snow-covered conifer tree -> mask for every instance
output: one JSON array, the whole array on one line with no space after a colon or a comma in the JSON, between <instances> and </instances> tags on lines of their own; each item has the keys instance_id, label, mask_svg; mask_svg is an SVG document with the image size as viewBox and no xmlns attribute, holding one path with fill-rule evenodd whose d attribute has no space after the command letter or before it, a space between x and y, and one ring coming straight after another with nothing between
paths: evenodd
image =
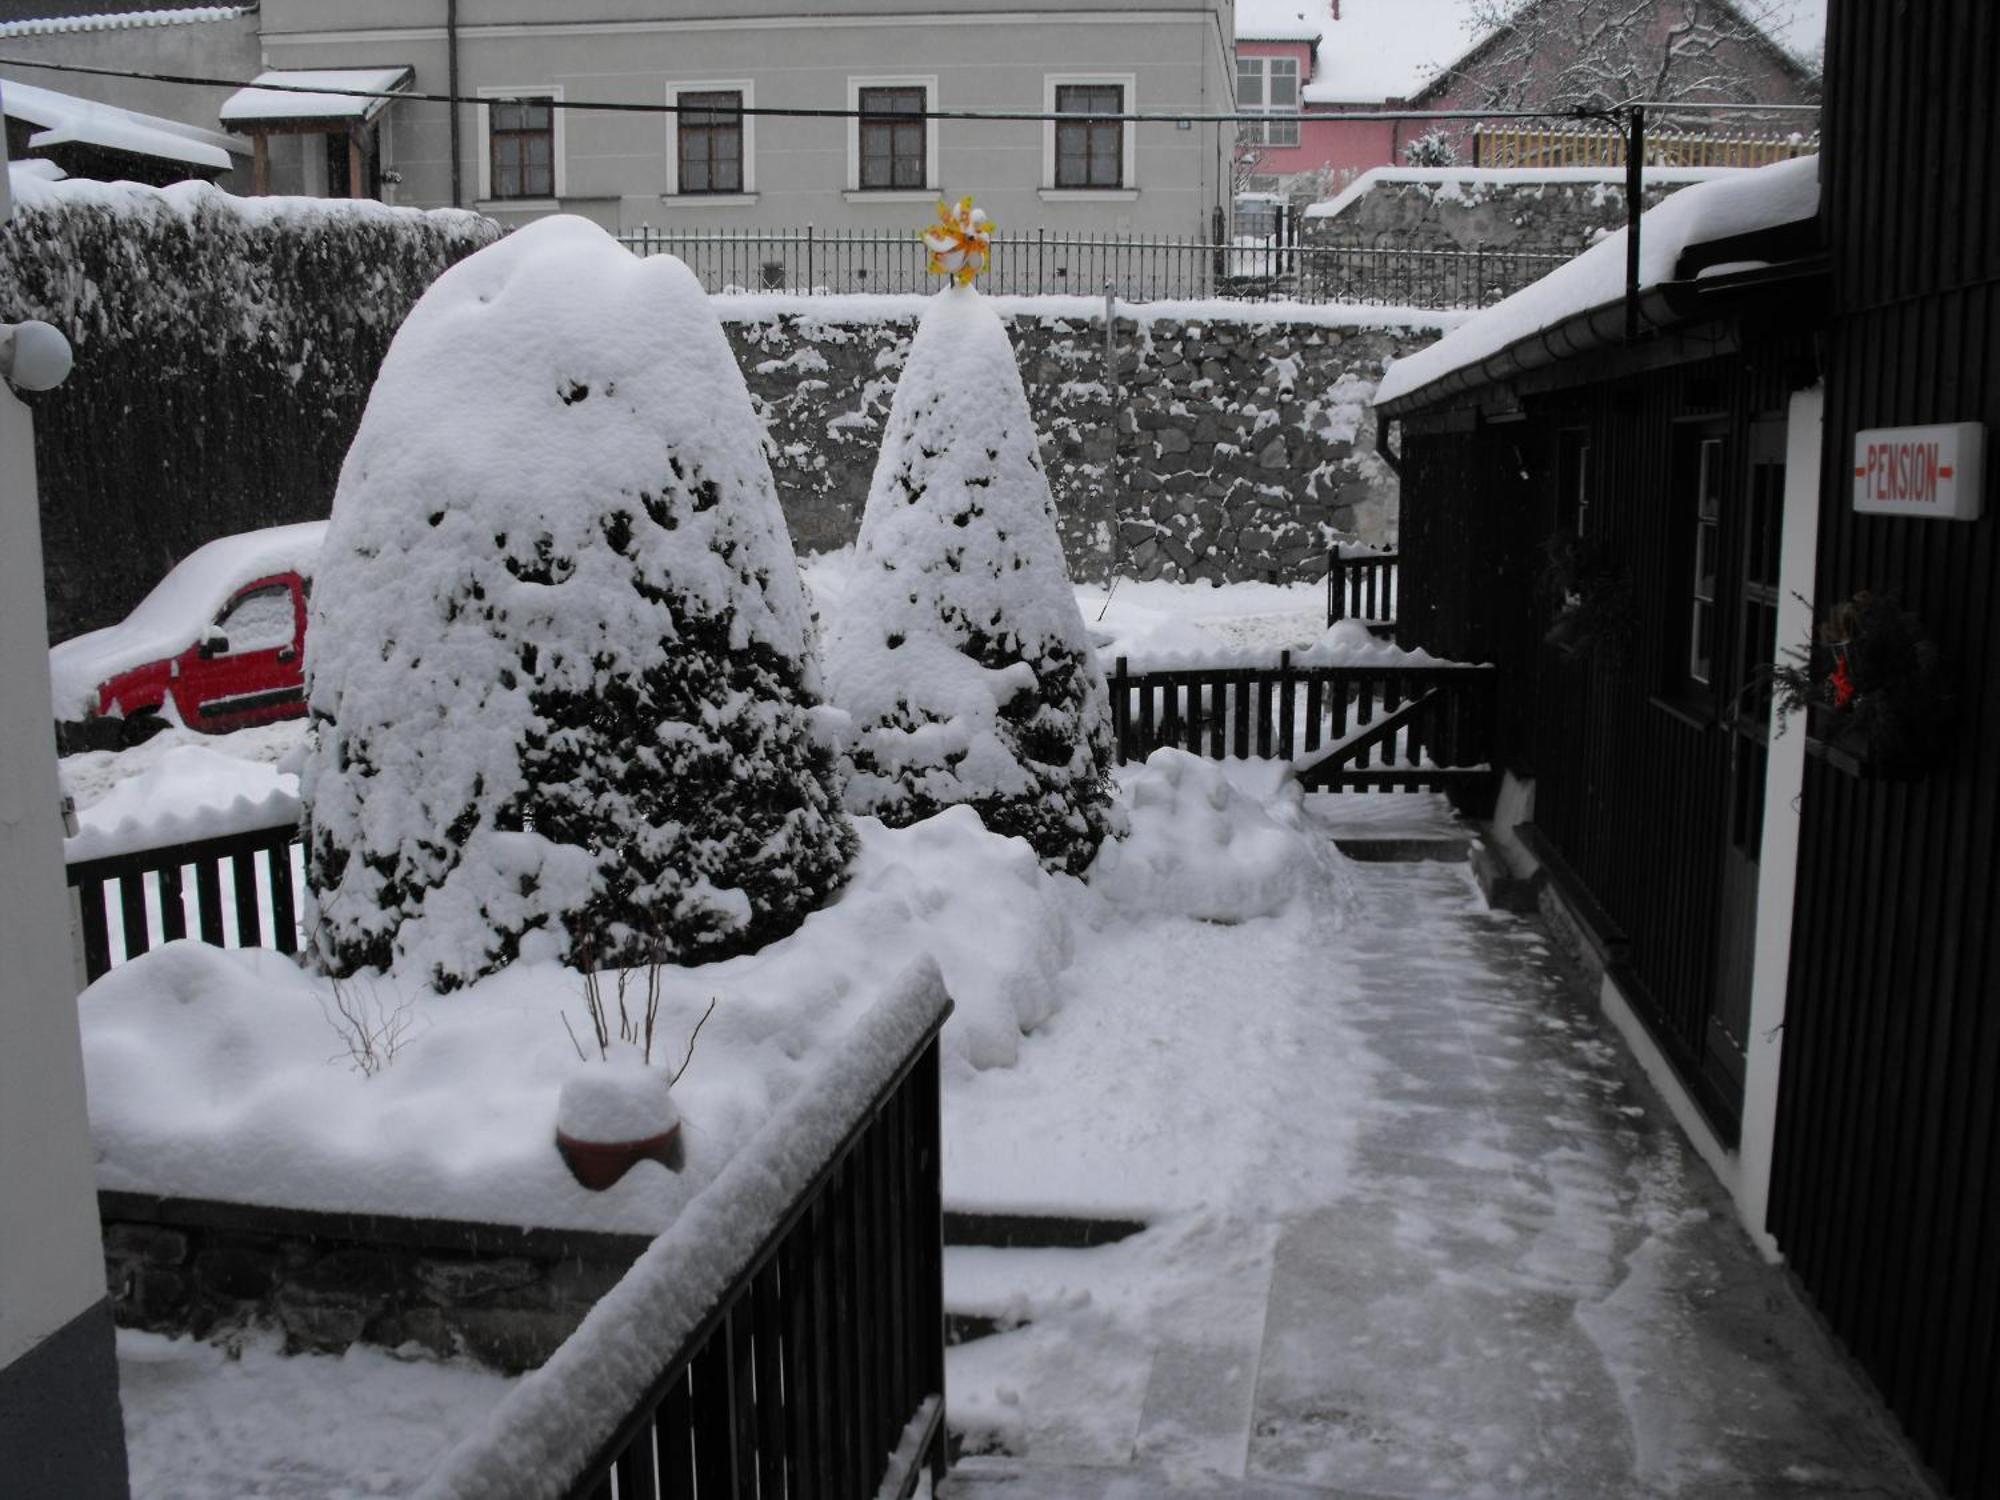
<instances>
[{"instance_id":1,"label":"snow-covered conifer tree","mask_svg":"<svg viewBox=\"0 0 2000 1500\"><path fill-rule=\"evenodd\" d=\"M1111 746L1106 693L1068 577L1035 430L1006 328L993 308L970 286L953 286L936 296L921 321L895 394L859 535L857 572L828 645L833 700L855 720L849 807L904 825L960 802L972 805L991 830L1027 839L1048 867L1079 872L1089 863L1107 830Z\"/></svg>"},{"instance_id":2,"label":"snow-covered conifer tree","mask_svg":"<svg viewBox=\"0 0 2000 1500\"><path fill-rule=\"evenodd\" d=\"M801 584L744 380L696 278L672 258L636 259L590 223L558 216L531 224L444 274L410 314L389 351L341 475L315 589L307 669L315 734L304 772L315 955L332 972L403 963L450 988L528 954L592 966L711 958L756 947L792 929L841 883L853 847L832 754L814 728L818 681Z\"/></svg>"}]
</instances>

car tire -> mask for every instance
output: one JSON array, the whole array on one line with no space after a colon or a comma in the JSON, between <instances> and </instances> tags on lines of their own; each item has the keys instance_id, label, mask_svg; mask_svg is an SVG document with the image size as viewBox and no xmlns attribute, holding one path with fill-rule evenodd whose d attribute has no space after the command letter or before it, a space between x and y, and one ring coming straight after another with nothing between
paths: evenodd
<instances>
[{"instance_id":1,"label":"car tire","mask_svg":"<svg viewBox=\"0 0 2000 1500\"><path fill-rule=\"evenodd\" d=\"M119 748L132 748L149 740L166 728L166 721L156 712L146 711L129 715L121 721L117 736Z\"/></svg>"}]
</instances>

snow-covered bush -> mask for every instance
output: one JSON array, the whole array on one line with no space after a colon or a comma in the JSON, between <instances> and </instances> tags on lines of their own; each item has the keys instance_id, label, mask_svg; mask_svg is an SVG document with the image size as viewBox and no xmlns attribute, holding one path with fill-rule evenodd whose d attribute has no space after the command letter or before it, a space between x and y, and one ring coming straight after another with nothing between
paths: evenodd
<instances>
[{"instance_id":1,"label":"snow-covered bush","mask_svg":"<svg viewBox=\"0 0 2000 1500\"><path fill-rule=\"evenodd\" d=\"M1282 763L1225 766L1173 748L1161 748L1128 779L1125 790L1132 824L1129 836L1104 846L1088 876L1091 886L1113 904L1137 913L1177 915L1228 924L1276 914L1298 893L1315 870L1316 836L1304 828L1299 785ZM1250 792L1231 780L1247 772L1270 783Z\"/></svg>"},{"instance_id":2,"label":"snow-covered bush","mask_svg":"<svg viewBox=\"0 0 2000 1500\"><path fill-rule=\"evenodd\" d=\"M1440 168L1454 166L1458 161L1457 146L1443 130L1434 129L1406 143L1404 150L1405 165L1416 168Z\"/></svg>"},{"instance_id":3,"label":"snow-covered bush","mask_svg":"<svg viewBox=\"0 0 2000 1500\"><path fill-rule=\"evenodd\" d=\"M449 988L528 954L595 966L713 958L758 947L793 928L841 883L853 846L832 754L814 721L818 678L801 584L743 378L696 278L673 258L636 259L586 221L557 216L528 226L445 274L412 312L386 358L340 481L316 586L307 675L316 739L303 771L316 956L333 973L404 963Z\"/></svg>"},{"instance_id":4,"label":"snow-covered bush","mask_svg":"<svg viewBox=\"0 0 2000 1500\"><path fill-rule=\"evenodd\" d=\"M207 540L280 523L322 519L378 364L411 305L446 268L499 236L495 222L464 211L396 209L372 202L237 197L193 181L162 190L126 183L36 181L15 170L16 214L0 231L0 278L6 319L41 318L63 330L77 351L76 368L59 393L38 403L36 437L53 634L57 639L120 619L176 560Z\"/></svg>"},{"instance_id":5,"label":"snow-covered bush","mask_svg":"<svg viewBox=\"0 0 2000 1500\"><path fill-rule=\"evenodd\" d=\"M920 324L895 394L857 543L858 568L828 650L833 699L855 720L849 807L904 826L957 803L971 805L990 829L1025 838L1050 868L1081 872L1107 832L1111 746L1107 694L1069 581L1036 433L1006 329L989 304L971 288L952 288L936 296Z\"/></svg>"}]
</instances>

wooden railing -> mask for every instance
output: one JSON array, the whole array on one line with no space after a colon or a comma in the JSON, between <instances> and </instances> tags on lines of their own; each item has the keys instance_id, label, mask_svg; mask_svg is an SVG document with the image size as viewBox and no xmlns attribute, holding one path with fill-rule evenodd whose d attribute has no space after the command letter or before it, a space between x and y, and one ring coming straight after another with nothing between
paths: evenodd
<instances>
[{"instance_id":1,"label":"wooden railing","mask_svg":"<svg viewBox=\"0 0 2000 1500\"><path fill-rule=\"evenodd\" d=\"M1300 782L1312 790L1485 791L1494 781L1490 755L1495 669L1489 666L1450 664L1414 666L1300 666L1285 652L1276 666L1186 668L1131 674L1126 658L1119 658L1109 684L1118 760L1123 765L1168 745L1214 759L1276 758L1298 762Z\"/></svg>"},{"instance_id":2,"label":"wooden railing","mask_svg":"<svg viewBox=\"0 0 2000 1500\"><path fill-rule=\"evenodd\" d=\"M226 836L70 863L67 883L79 893L85 982L95 981L114 965L162 943L192 935L217 946L270 947L289 954L299 947L300 902L295 867L301 852L297 825L289 820L268 827Z\"/></svg>"},{"instance_id":3,"label":"wooden railing","mask_svg":"<svg viewBox=\"0 0 2000 1500\"><path fill-rule=\"evenodd\" d=\"M909 982L830 1050L818 1073L687 1207L561 1348L444 1460L419 1492L421 1500L652 1500L757 1496L828 1500L914 1493L926 1473L934 1485L944 1474L944 1345L938 1036L951 1006L933 969L919 992Z\"/></svg>"},{"instance_id":4,"label":"wooden railing","mask_svg":"<svg viewBox=\"0 0 2000 1500\"><path fill-rule=\"evenodd\" d=\"M1613 128L1567 126L1479 125L1473 132L1473 166L1477 168L1527 168L1550 167L1621 168L1627 162L1627 139L1623 131ZM1646 162L1648 166L1692 168L1757 167L1819 152L1818 135L1736 132L1684 131L1654 128L1646 131Z\"/></svg>"},{"instance_id":5,"label":"wooden railing","mask_svg":"<svg viewBox=\"0 0 2000 1500\"><path fill-rule=\"evenodd\" d=\"M1366 623L1380 633L1393 636L1398 612L1399 554L1394 551L1348 555L1337 545L1329 552L1327 574L1327 623L1331 625L1346 618Z\"/></svg>"}]
</instances>

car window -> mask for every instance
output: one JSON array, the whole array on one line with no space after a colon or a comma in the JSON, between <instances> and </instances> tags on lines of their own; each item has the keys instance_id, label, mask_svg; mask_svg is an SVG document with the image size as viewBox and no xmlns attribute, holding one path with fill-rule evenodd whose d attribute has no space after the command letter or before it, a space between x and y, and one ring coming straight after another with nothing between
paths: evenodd
<instances>
[{"instance_id":1,"label":"car window","mask_svg":"<svg viewBox=\"0 0 2000 1500\"><path fill-rule=\"evenodd\" d=\"M228 637L228 654L235 655L247 652L281 648L292 644L295 633L295 616L292 591L287 585L279 584L260 588L238 597L218 622L218 628Z\"/></svg>"}]
</instances>

